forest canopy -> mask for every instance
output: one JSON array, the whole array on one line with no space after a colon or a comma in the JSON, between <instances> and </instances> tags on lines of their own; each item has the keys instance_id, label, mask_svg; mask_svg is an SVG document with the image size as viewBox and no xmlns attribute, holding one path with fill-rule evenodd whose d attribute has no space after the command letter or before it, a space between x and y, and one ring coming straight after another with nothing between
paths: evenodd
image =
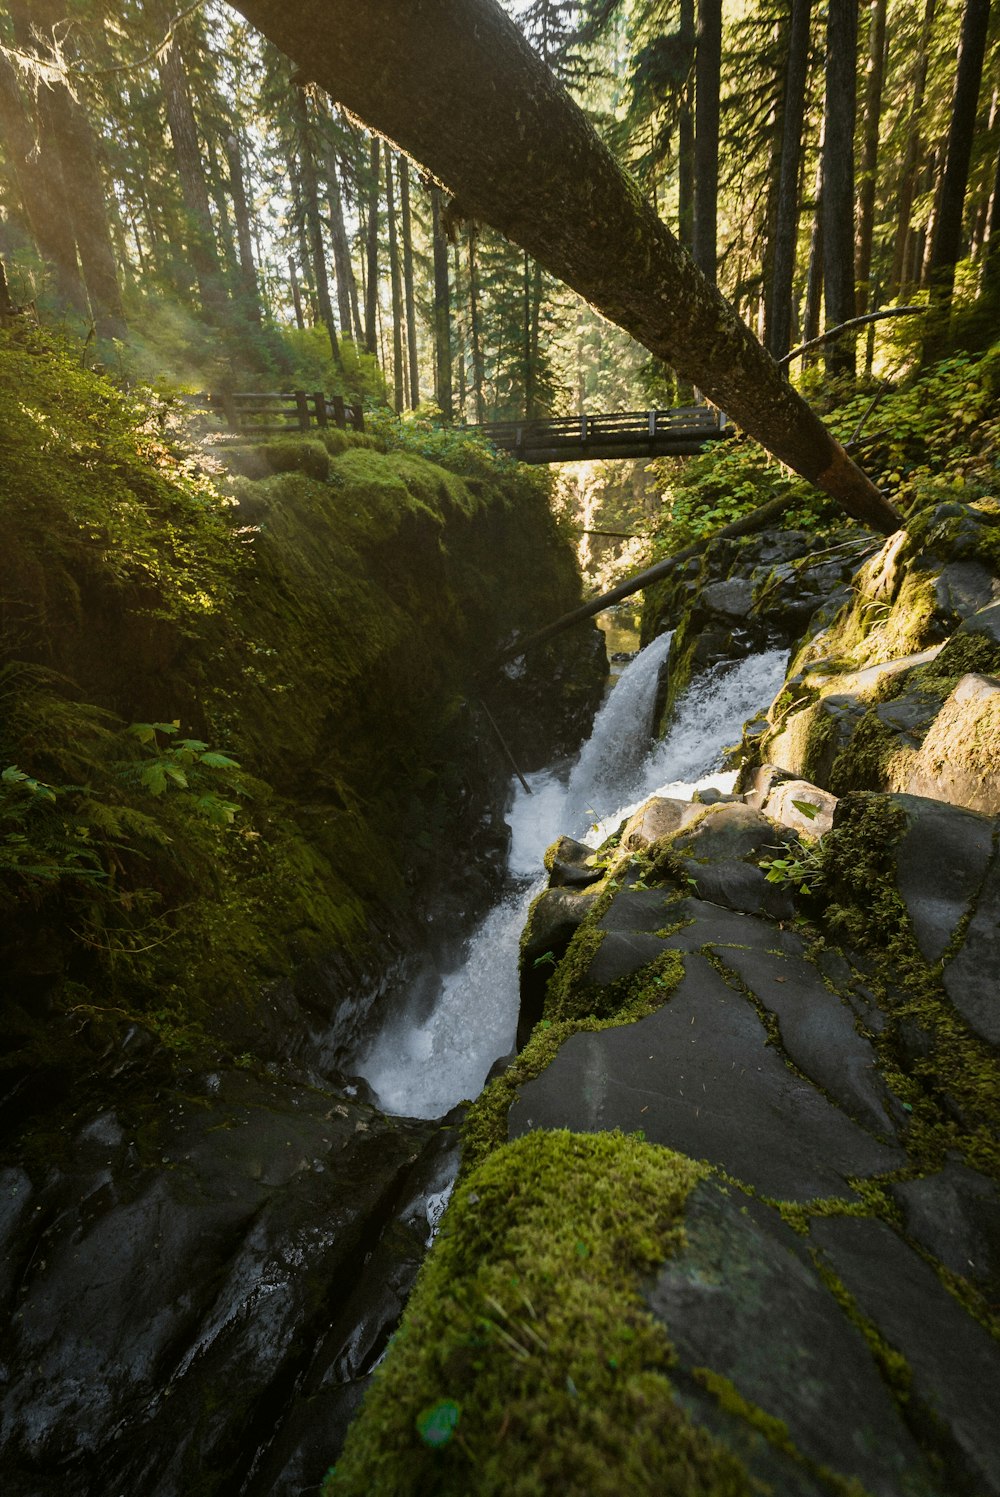
<instances>
[{"instance_id":1,"label":"forest canopy","mask_svg":"<svg viewBox=\"0 0 1000 1497\"><path fill-rule=\"evenodd\" d=\"M238 14L215 0L189 7L94 0L12 0L0 21L0 243L10 306L30 305L94 347L87 354L128 378L177 380L190 388L306 386L407 410L427 401L464 421L667 404L690 397L690 387L498 233L470 218L395 148L365 130ZM861 8L851 0L761 0L723 7L718 0L509 0L507 8L700 267L777 357L830 325L873 310L933 302L925 343L938 353L951 341L982 343L995 323L1000 287L998 28L987 0L877 0ZM828 374L898 376L920 346L911 336L906 356L882 322L828 349Z\"/></svg>"}]
</instances>

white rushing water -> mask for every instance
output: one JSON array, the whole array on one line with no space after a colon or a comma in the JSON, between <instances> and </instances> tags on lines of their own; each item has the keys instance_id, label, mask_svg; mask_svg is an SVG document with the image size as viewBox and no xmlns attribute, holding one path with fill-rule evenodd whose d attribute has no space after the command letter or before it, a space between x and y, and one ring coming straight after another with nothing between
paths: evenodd
<instances>
[{"instance_id":1,"label":"white rushing water","mask_svg":"<svg viewBox=\"0 0 1000 1497\"><path fill-rule=\"evenodd\" d=\"M681 702L671 731L658 743L650 737L659 676L670 646L669 634L652 642L629 664L595 719L592 733L567 778L547 771L530 778L531 796L518 787L509 817L512 839L509 869L518 885L491 910L471 937L461 966L441 978L440 992L430 1012L419 1018L405 1008L386 1025L355 1064L389 1112L424 1118L440 1117L460 1100L477 1096L494 1061L513 1047L519 1004L518 949L530 902L546 884L541 862L546 848L563 832L597 847L633 809L654 794L689 799L697 788L731 789L736 775L719 772L726 748L739 741L743 723L772 701L783 679L788 653L777 649L704 674Z\"/></svg>"}]
</instances>

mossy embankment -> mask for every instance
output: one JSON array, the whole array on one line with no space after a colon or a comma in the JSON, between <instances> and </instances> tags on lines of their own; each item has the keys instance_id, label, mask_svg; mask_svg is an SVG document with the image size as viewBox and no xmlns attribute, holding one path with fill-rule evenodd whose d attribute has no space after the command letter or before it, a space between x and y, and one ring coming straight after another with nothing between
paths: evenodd
<instances>
[{"instance_id":1,"label":"mossy embankment","mask_svg":"<svg viewBox=\"0 0 1000 1497\"><path fill-rule=\"evenodd\" d=\"M600 683L591 639L573 640L537 663L531 678L494 685L483 671L502 642L578 601L580 581L550 512L545 485L521 469L471 454L462 475L405 450L386 451L342 433L273 450L259 480L208 474L205 462L171 437L172 410L154 399L128 400L30 332L3 336L0 422L6 469L0 507L0 770L0 910L6 990L3 1023L12 1049L46 1056L73 1030L107 1042L108 1030L137 1018L175 1046L221 1039L239 1049L267 1039L270 1012L261 995L297 973L298 994L329 1022L350 985L383 959L387 943L455 858L497 850L506 766L486 727L477 698L487 699L515 749L529 761L584 726ZM541 688L547 671L576 681L566 693Z\"/></svg>"}]
</instances>

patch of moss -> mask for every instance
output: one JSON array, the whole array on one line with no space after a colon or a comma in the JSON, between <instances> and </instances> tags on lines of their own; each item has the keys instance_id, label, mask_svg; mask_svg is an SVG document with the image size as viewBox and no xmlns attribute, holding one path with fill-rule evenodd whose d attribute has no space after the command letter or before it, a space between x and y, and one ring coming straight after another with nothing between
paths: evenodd
<instances>
[{"instance_id":1,"label":"patch of moss","mask_svg":"<svg viewBox=\"0 0 1000 1497\"><path fill-rule=\"evenodd\" d=\"M578 1136L561 1131L533 1133L497 1151L457 1190L437 1242L418 1279L406 1316L323 1490L327 1494L500 1494L524 1497L555 1491L587 1493L589 1497L620 1497L621 1493L744 1497L751 1487L744 1465L688 1418L674 1396L669 1377L673 1353L666 1331L643 1308L639 1280L680 1245L685 1199L705 1170L680 1156L618 1133Z\"/></svg>"},{"instance_id":2,"label":"patch of moss","mask_svg":"<svg viewBox=\"0 0 1000 1497\"><path fill-rule=\"evenodd\" d=\"M330 456L326 445L318 438L299 438L283 437L261 444L259 450L273 473L299 472L320 482L329 476Z\"/></svg>"},{"instance_id":3,"label":"patch of moss","mask_svg":"<svg viewBox=\"0 0 1000 1497\"><path fill-rule=\"evenodd\" d=\"M842 796L852 791L884 791L893 787L892 766L903 750L897 733L882 721L875 711L871 710L865 714L853 732L847 745L834 759L828 778L828 787L833 794Z\"/></svg>"}]
</instances>

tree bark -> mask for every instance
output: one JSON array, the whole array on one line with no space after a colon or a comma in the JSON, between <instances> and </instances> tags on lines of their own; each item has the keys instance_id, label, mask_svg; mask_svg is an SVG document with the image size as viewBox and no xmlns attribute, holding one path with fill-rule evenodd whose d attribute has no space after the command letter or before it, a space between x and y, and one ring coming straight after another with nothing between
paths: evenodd
<instances>
[{"instance_id":1,"label":"tree bark","mask_svg":"<svg viewBox=\"0 0 1000 1497\"><path fill-rule=\"evenodd\" d=\"M331 296L326 254L319 203L319 186L308 97L304 85L297 83L293 85L293 115L296 127L302 198L302 207L308 238L319 316L327 331L331 347L331 355L335 365L340 367L341 361Z\"/></svg>"},{"instance_id":2,"label":"tree bark","mask_svg":"<svg viewBox=\"0 0 1000 1497\"><path fill-rule=\"evenodd\" d=\"M52 266L57 297L76 313L87 316L87 295L80 273L61 164L36 136L34 124L27 110L15 70L6 55L0 50L0 132L28 228L42 259Z\"/></svg>"},{"instance_id":3,"label":"tree bark","mask_svg":"<svg viewBox=\"0 0 1000 1497\"><path fill-rule=\"evenodd\" d=\"M393 326L393 359L394 405L397 414L402 412L404 405L403 322L403 299L397 237L394 188L392 170L392 152L387 148L385 154L386 195Z\"/></svg>"},{"instance_id":4,"label":"tree bark","mask_svg":"<svg viewBox=\"0 0 1000 1497\"><path fill-rule=\"evenodd\" d=\"M367 268L365 292L365 346L367 351L374 355L377 351L377 325L376 321L378 284L378 225L380 141L377 135L371 139L369 165L371 181L369 197L366 242Z\"/></svg>"},{"instance_id":5,"label":"tree bark","mask_svg":"<svg viewBox=\"0 0 1000 1497\"><path fill-rule=\"evenodd\" d=\"M892 265L887 291L889 300L907 294L915 279L907 273L911 218L921 144L921 127L928 68L930 43L937 0L926 0L910 89L910 105L905 147L899 176L897 220Z\"/></svg>"},{"instance_id":6,"label":"tree bark","mask_svg":"<svg viewBox=\"0 0 1000 1497\"><path fill-rule=\"evenodd\" d=\"M788 349L791 338L793 280L798 230L799 202L798 195L805 94L809 55L811 9L812 0L792 0L788 56L787 60L780 169L776 210L768 346L774 356L779 359Z\"/></svg>"},{"instance_id":7,"label":"tree bark","mask_svg":"<svg viewBox=\"0 0 1000 1497\"><path fill-rule=\"evenodd\" d=\"M682 41L687 49L688 71L680 95L678 125L678 238L682 246L690 252L693 242L695 129L693 91L693 65L695 41L695 19L694 0L680 0L680 32Z\"/></svg>"},{"instance_id":8,"label":"tree bark","mask_svg":"<svg viewBox=\"0 0 1000 1497\"><path fill-rule=\"evenodd\" d=\"M233 132L226 137L225 145L236 228L242 290L248 318L258 326L262 321L261 298L254 255L252 226L244 173L243 157L238 136Z\"/></svg>"},{"instance_id":9,"label":"tree bark","mask_svg":"<svg viewBox=\"0 0 1000 1497\"><path fill-rule=\"evenodd\" d=\"M450 294L447 243L442 222L442 195L440 187L431 187L434 278L435 384L435 397L445 422L452 420L452 365L450 327Z\"/></svg>"},{"instance_id":10,"label":"tree bark","mask_svg":"<svg viewBox=\"0 0 1000 1497\"><path fill-rule=\"evenodd\" d=\"M344 217L342 192L335 148L331 140L325 142L325 158L324 163L327 182L327 194L334 259L338 308L341 336L352 337L352 290L354 275ZM356 302L356 288L353 296Z\"/></svg>"},{"instance_id":11,"label":"tree bark","mask_svg":"<svg viewBox=\"0 0 1000 1497\"><path fill-rule=\"evenodd\" d=\"M853 316L856 303L854 277L854 135L856 108L857 20L858 0L828 0L826 79L824 117L823 198L824 281L826 316L828 323L844 323ZM827 370L832 374L855 374L855 348L852 338L835 344L827 358Z\"/></svg>"},{"instance_id":12,"label":"tree bark","mask_svg":"<svg viewBox=\"0 0 1000 1497\"><path fill-rule=\"evenodd\" d=\"M864 121L858 189L855 279L856 287L856 310L859 316L870 310L873 290L871 278L875 202L878 170L878 150L883 86L886 58L886 0L872 0L869 10L868 53L864 100Z\"/></svg>"},{"instance_id":13,"label":"tree bark","mask_svg":"<svg viewBox=\"0 0 1000 1497\"><path fill-rule=\"evenodd\" d=\"M300 288L296 266L293 257L289 256L288 265L294 314L297 327L301 332L305 330L305 322Z\"/></svg>"},{"instance_id":14,"label":"tree bark","mask_svg":"<svg viewBox=\"0 0 1000 1497\"><path fill-rule=\"evenodd\" d=\"M484 365L480 330L479 307L478 268L476 257L476 230L474 224L470 224L468 230L469 304L473 387L476 421L481 424L485 421L484 392Z\"/></svg>"},{"instance_id":15,"label":"tree bark","mask_svg":"<svg viewBox=\"0 0 1000 1497\"><path fill-rule=\"evenodd\" d=\"M414 273L409 168L406 157L400 157L400 189L402 224L404 293L407 333L410 406L415 410L420 402L419 374L414 286Z\"/></svg>"},{"instance_id":16,"label":"tree bark","mask_svg":"<svg viewBox=\"0 0 1000 1497\"><path fill-rule=\"evenodd\" d=\"M935 357L947 342L947 324L954 287L955 268L963 249L963 212L977 113L990 10L990 0L966 0L960 43L946 156L937 210L929 268L931 299L937 315L925 346L925 357Z\"/></svg>"},{"instance_id":17,"label":"tree bark","mask_svg":"<svg viewBox=\"0 0 1000 1497\"><path fill-rule=\"evenodd\" d=\"M371 0L361 9L343 0L287 6L283 0L240 0L238 8L279 46L302 61L350 110L393 139L458 194L465 214L495 227L705 393L779 458L836 499L857 518L881 531L896 529L900 517L832 437L714 287L705 281L577 108L494 0Z\"/></svg>"},{"instance_id":18,"label":"tree bark","mask_svg":"<svg viewBox=\"0 0 1000 1497\"><path fill-rule=\"evenodd\" d=\"M716 279L721 55L722 27L722 0L699 0L696 63L694 194L692 258L705 277L714 284Z\"/></svg>"},{"instance_id":19,"label":"tree bark","mask_svg":"<svg viewBox=\"0 0 1000 1497\"><path fill-rule=\"evenodd\" d=\"M175 33L159 55L159 70L178 179L180 183L186 218L186 235L188 255L196 278L202 309L211 320L220 321L225 317L226 300L222 283L196 121L179 36Z\"/></svg>"}]
</instances>

